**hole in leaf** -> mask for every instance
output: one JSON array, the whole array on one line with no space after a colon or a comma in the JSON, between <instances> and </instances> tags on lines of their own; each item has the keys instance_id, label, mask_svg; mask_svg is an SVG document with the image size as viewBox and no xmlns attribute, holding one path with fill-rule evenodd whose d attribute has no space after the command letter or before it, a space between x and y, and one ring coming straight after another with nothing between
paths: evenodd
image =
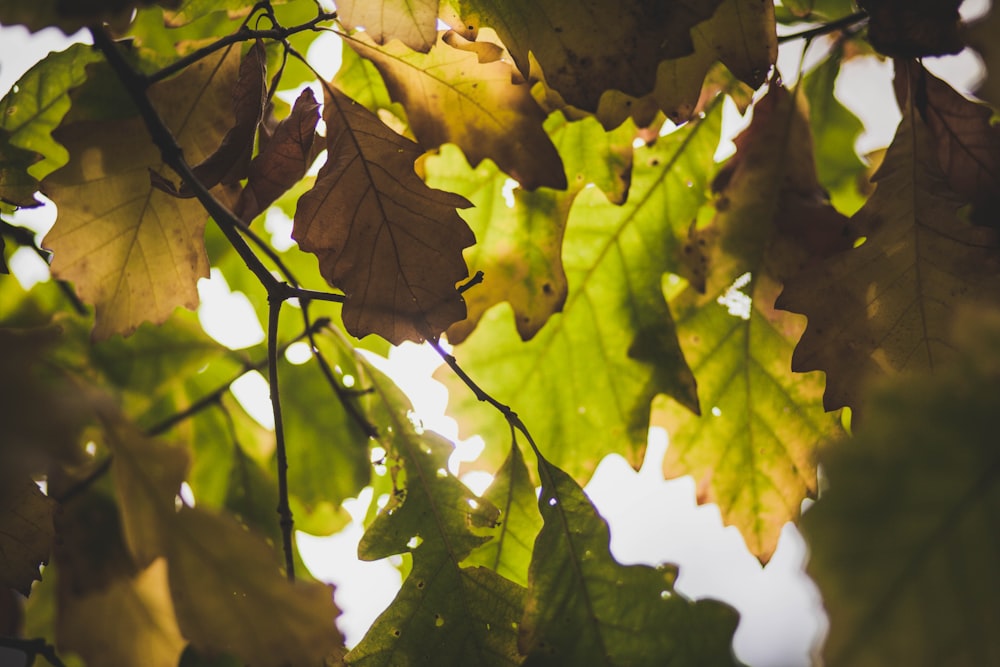
<instances>
[{"instance_id":1,"label":"hole in leaf","mask_svg":"<svg viewBox=\"0 0 1000 667\"><path fill-rule=\"evenodd\" d=\"M557 505L557 499L553 497L548 500L548 505L553 507Z\"/></svg>"},{"instance_id":2,"label":"hole in leaf","mask_svg":"<svg viewBox=\"0 0 1000 667\"><path fill-rule=\"evenodd\" d=\"M441 627L443 626L445 622L443 618L443 617L438 614L435 614L435 626L437 627Z\"/></svg>"},{"instance_id":3,"label":"hole in leaf","mask_svg":"<svg viewBox=\"0 0 1000 667\"><path fill-rule=\"evenodd\" d=\"M415 535L408 540L407 545L408 548L413 549L417 548L423 541L420 537Z\"/></svg>"}]
</instances>

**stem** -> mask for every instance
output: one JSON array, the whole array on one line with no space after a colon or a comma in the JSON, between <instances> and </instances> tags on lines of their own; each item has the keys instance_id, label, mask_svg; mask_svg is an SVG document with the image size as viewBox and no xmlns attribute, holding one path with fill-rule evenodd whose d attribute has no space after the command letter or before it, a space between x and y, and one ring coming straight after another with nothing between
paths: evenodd
<instances>
[{"instance_id":1,"label":"stem","mask_svg":"<svg viewBox=\"0 0 1000 667\"><path fill-rule=\"evenodd\" d=\"M281 529L286 568L286 575L289 581L294 581L295 577L292 541L294 522L288 499L287 472L288 468L278 381L278 352L276 343L281 309L284 299L269 295L268 322L268 356L270 395L275 427L277 467L279 498L277 509Z\"/></svg>"},{"instance_id":2,"label":"stem","mask_svg":"<svg viewBox=\"0 0 1000 667\"><path fill-rule=\"evenodd\" d=\"M779 44L793 41L799 39L810 40L816 37L843 29L852 26L868 19L868 13L862 10L828 23L801 32L780 36L777 40Z\"/></svg>"}]
</instances>

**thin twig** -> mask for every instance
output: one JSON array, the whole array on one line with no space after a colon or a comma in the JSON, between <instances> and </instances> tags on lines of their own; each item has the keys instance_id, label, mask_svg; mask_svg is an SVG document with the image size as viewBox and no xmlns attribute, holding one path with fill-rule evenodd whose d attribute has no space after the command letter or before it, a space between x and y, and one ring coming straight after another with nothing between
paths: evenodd
<instances>
[{"instance_id":1,"label":"thin twig","mask_svg":"<svg viewBox=\"0 0 1000 667\"><path fill-rule=\"evenodd\" d=\"M288 499L287 472L288 466L279 391L277 362L278 356L276 344L281 306L285 301L282 299L269 296L268 307L268 349L270 394L275 430L279 502L277 508L282 537L287 579L294 582L295 577L292 539L294 522Z\"/></svg>"},{"instance_id":2,"label":"thin twig","mask_svg":"<svg viewBox=\"0 0 1000 667\"><path fill-rule=\"evenodd\" d=\"M833 21L801 32L779 36L777 40L779 44L801 39L810 40L816 37L850 27L868 19L868 13L862 10Z\"/></svg>"}]
</instances>

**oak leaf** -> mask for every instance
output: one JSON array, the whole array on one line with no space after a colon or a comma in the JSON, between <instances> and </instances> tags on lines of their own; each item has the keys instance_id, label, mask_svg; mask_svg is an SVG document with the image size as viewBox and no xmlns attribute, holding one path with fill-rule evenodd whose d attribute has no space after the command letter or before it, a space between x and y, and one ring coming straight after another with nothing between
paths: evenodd
<instances>
[{"instance_id":1,"label":"oak leaf","mask_svg":"<svg viewBox=\"0 0 1000 667\"><path fill-rule=\"evenodd\" d=\"M566 188L566 178L559 154L542 127L545 115L532 96L528 83L512 81L515 70L507 61L481 62L475 53L452 46L443 34L428 54L421 54L395 42L376 49L358 38L350 45L378 68L393 99L405 105L411 129L422 147L429 149L450 142L460 146L473 167L488 157L530 191L542 186L558 189Z\"/></svg>"},{"instance_id":2,"label":"oak leaf","mask_svg":"<svg viewBox=\"0 0 1000 667\"><path fill-rule=\"evenodd\" d=\"M348 28L364 27L365 34L370 36L379 44L384 44L395 38L414 51L425 52L431 49L437 38L437 23L439 0L380 0L373 2L369 0L342 0L337 4L338 18Z\"/></svg>"},{"instance_id":3,"label":"oak leaf","mask_svg":"<svg viewBox=\"0 0 1000 667\"><path fill-rule=\"evenodd\" d=\"M150 186L150 171L163 172L162 158L139 118L123 120L83 121L62 126L52 135L69 150L71 162L42 181L42 190L58 205L59 217L43 243L53 252L52 271L58 277L73 282L83 301L96 305L96 321L92 336L99 341L118 333L129 335L144 321L163 322L179 306L194 308L198 302L196 280L209 274L203 237L206 215L198 201L176 198ZM188 160L196 162L213 153L232 124L231 95L236 82L240 60L238 48L232 47L197 62L177 77L149 88L150 99L180 144Z\"/></svg>"},{"instance_id":4,"label":"oak leaf","mask_svg":"<svg viewBox=\"0 0 1000 667\"><path fill-rule=\"evenodd\" d=\"M956 54L965 47L959 33L960 15L958 10L963 0L858 0L858 7L869 14L868 40L879 53L898 58L913 58L951 54Z\"/></svg>"},{"instance_id":5,"label":"oak leaf","mask_svg":"<svg viewBox=\"0 0 1000 667\"><path fill-rule=\"evenodd\" d=\"M51 546L55 535L52 517L56 503L42 493L32 479L26 477L15 481L7 481L0 489L0 566L0 589L13 588L25 596L30 595L32 582L41 579L39 566L48 563Z\"/></svg>"},{"instance_id":6,"label":"oak leaf","mask_svg":"<svg viewBox=\"0 0 1000 667\"><path fill-rule=\"evenodd\" d=\"M860 246L825 259L787 281L776 307L808 316L808 325L792 357L792 368L798 372L824 370L828 379L823 403L829 411L845 405L861 408L861 390L873 377L933 368L953 356L947 333L958 303L1000 298L1000 243L994 230L969 224L958 215L964 202L951 191L938 164L937 150L910 94L895 137L875 177L876 190L850 223L865 240Z\"/></svg>"},{"instance_id":7,"label":"oak leaf","mask_svg":"<svg viewBox=\"0 0 1000 667\"><path fill-rule=\"evenodd\" d=\"M313 188L299 199L292 235L302 249L318 256L321 273L331 285L344 290L343 320L348 332L359 338L374 332L396 345L405 340L420 341L437 335L464 316L467 309L455 285L469 274L461 250L475 242L473 234L454 209L470 205L463 197L428 188L413 170L413 162L422 153L417 145L391 131L372 113L328 85L324 110L328 155Z\"/></svg>"}]
</instances>

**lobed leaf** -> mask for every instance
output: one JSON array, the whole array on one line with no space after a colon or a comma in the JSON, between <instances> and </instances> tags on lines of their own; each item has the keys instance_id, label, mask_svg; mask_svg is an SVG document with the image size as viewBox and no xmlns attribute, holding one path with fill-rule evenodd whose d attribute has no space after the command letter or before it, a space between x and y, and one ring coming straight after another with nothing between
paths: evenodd
<instances>
[{"instance_id":1,"label":"lobed leaf","mask_svg":"<svg viewBox=\"0 0 1000 667\"><path fill-rule=\"evenodd\" d=\"M897 377L881 382L868 398L864 422L856 429L853 440L827 450L822 458L831 486L803 518L802 528L810 549L808 572L820 586L831 628L822 654L826 665L984 665L1000 661L1000 640L993 629L1000 620L1000 604L993 593L1000 585L996 563L1000 557L1000 546L994 538L1000 504L1000 454L995 441L995 416L1000 408L1000 330L996 311L967 309L957 316L950 342L960 350L950 364L904 378Z\"/></svg>"},{"instance_id":2,"label":"lobed leaf","mask_svg":"<svg viewBox=\"0 0 1000 667\"><path fill-rule=\"evenodd\" d=\"M405 340L419 341L436 335L465 316L465 306L455 285L469 274L460 251L474 242L473 235L454 209L470 205L463 197L428 188L413 171L413 162L420 154L417 145L386 128L373 114L329 86L323 115L327 126L328 157L313 188L299 199L292 235L302 249L318 256L321 272L330 284L345 291L343 319L348 332L359 338L374 332L396 345Z\"/></svg>"},{"instance_id":3,"label":"lobed leaf","mask_svg":"<svg viewBox=\"0 0 1000 667\"><path fill-rule=\"evenodd\" d=\"M544 523L535 543L529 574L529 589L524 618L520 626L519 649L528 656L525 666L599 665L639 667L669 664L714 665L739 665L730 647L739 617L730 606L713 600L690 601L672 588L678 571L672 566L621 565L611 556L609 528L579 486L570 476L538 455L538 472L543 484L538 504Z\"/></svg>"},{"instance_id":4,"label":"lobed leaf","mask_svg":"<svg viewBox=\"0 0 1000 667\"><path fill-rule=\"evenodd\" d=\"M341 0L337 7L338 17L345 27L352 28L363 27L365 34L370 36L377 44L385 44L393 39L398 39L407 47L416 51L425 52L429 51L437 40L437 23L439 0L381 0L377 2L369 2L365 0Z\"/></svg>"},{"instance_id":5,"label":"lobed leaf","mask_svg":"<svg viewBox=\"0 0 1000 667\"><path fill-rule=\"evenodd\" d=\"M52 518L56 503L42 493L35 482L28 477L15 481L6 481L0 488L0 561L0 589L13 588L25 596L30 596L33 581L41 579L40 566L48 563L52 542L55 536Z\"/></svg>"}]
</instances>

